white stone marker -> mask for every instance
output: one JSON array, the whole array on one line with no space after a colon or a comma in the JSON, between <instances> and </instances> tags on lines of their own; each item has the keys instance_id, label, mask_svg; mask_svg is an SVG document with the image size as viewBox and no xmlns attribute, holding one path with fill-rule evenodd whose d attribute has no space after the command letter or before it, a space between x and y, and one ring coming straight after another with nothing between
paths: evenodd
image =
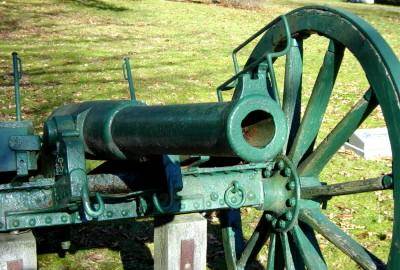
<instances>
[{"instance_id":1,"label":"white stone marker","mask_svg":"<svg viewBox=\"0 0 400 270\"><path fill-rule=\"evenodd\" d=\"M31 231L18 234L8 233L0 233L0 270L37 270L37 263L36 240Z\"/></svg>"},{"instance_id":2,"label":"white stone marker","mask_svg":"<svg viewBox=\"0 0 400 270\"><path fill-rule=\"evenodd\" d=\"M173 220L168 220L168 217L159 217L155 219L154 238L154 270L206 270L207 234L207 222L205 218L197 213L193 214L186 214L169 217Z\"/></svg>"},{"instance_id":3,"label":"white stone marker","mask_svg":"<svg viewBox=\"0 0 400 270\"><path fill-rule=\"evenodd\" d=\"M354 133L344 145L345 149L349 149L353 151L357 154L368 160L383 158L388 158L392 157L390 142L387 130L386 128L372 128L370 129L357 129Z\"/></svg>"}]
</instances>

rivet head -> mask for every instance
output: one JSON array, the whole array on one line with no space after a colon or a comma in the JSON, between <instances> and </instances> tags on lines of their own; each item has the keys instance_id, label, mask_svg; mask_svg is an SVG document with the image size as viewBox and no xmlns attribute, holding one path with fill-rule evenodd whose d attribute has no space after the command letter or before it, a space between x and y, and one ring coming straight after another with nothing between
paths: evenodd
<instances>
[{"instance_id":1,"label":"rivet head","mask_svg":"<svg viewBox=\"0 0 400 270\"><path fill-rule=\"evenodd\" d=\"M296 185L294 181L291 181L287 183L286 186L287 190L294 190Z\"/></svg>"},{"instance_id":2,"label":"rivet head","mask_svg":"<svg viewBox=\"0 0 400 270\"><path fill-rule=\"evenodd\" d=\"M248 192L247 196L248 200L252 201L252 199L253 201L255 197L254 193L250 191L251 192Z\"/></svg>"},{"instance_id":3,"label":"rivet head","mask_svg":"<svg viewBox=\"0 0 400 270\"><path fill-rule=\"evenodd\" d=\"M235 197L231 197L230 201L232 202L230 203L236 204L237 202L237 198Z\"/></svg>"},{"instance_id":4,"label":"rivet head","mask_svg":"<svg viewBox=\"0 0 400 270\"><path fill-rule=\"evenodd\" d=\"M291 207L295 206L296 202L296 199L295 198L291 198L286 201L286 205L289 207Z\"/></svg>"},{"instance_id":5,"label":"rivet head","mask_svg":"<svg viewBox=\"0 0 400 270\"><path fill-rule=\"evenodd\" d=\"M225 204L224 200L222 198L221 200L220 198L219 203L221 206Z\"/></svg>"},{"instance_id":6,"label":"rivet head","mask_svg":"<svg viewBox=\"0 0 400 270\"><path fill-rule=\"evenodd\" d=\"M286 177L290 177L292 173L291 169L288 167L287 166L284 170L284 173Z\"/></svg>"},{"instance_id":7,"label":"rivet head","mask_svg":"<svg viewBox=\"0 0 400 270\"><path fill-rule=\"evenodd\" d=\"M211 207L211 205L212 205L210 201L207 201L206 204L207 207Z\"/></svg>"},{"instance_id":8,"label":"rivet head","mask_svg":"<svg viewBox=\"0 0 400 270\"><path fill-rule=\"evenodd\" d=\"M271 174L271 170L267 169L265 169L262 171L262 176L265 178L267 178L271 177L272 173Z\"/></svg>"},{"instance_id":9,"label":"rivet head","mask_svg":"<svg viewBox=\"0 0 400 270\"><path fill-rule=\"evenodd\" d=\"M62 217L61 215L61 220L64 224L65 223L68 221L68 217L64 215Z\"/></svg>"},{"instance_id":10,"label":"rivet head","mask_svg":"<svg viewBox=\"0 0 400 270\"><path fill-rule=\"evenodd\" d=\"M267 213L266 215L265 213L265 217L267 221L272 221L274 218L272 215Z\"/></svg>"},{"instance_id":11,"label":"rivet head","mask_svg":"<svg viewBox=\"0 0 400 270\"><path fill-rule=\"evenodd\" d=\"M122 216L127 216L128 215L128 211L126 210L122 210L121 213Z\"/></svg>"},{"instance_id":12,"label":"rivet head","mask_svg":"<svg viewBox=\"0 0 400 270\"><path fill-rule=\"evenodd\" d=\"M36 224L36 220L33 218L32 217L29 221L29 225L31 226L35 226Z\"/></svg>"},{"instance_id":13,"label":"rivet head","mask_svg":"<svg viewBox=\"0 0 400 270\"><path fill-rule=\"evenodd\" d=\"M193 206L194 206L195 209L198 209L200 206L198 202L195 202Z\"/></svg>"},{"instance_id":14,"label":"rivet head","mask_svg":"<svg viewBox=\"0 0 400 270\"><path fill-rule=\"evenodd\" d=\"M277 224L278 227L280 228L284 228L286 226L286 222L283 220L279 220Z\"/></svg>"},{"instance_id":15,"label":"rivet head","mask_svg":"<svg viewBox=\"0 0 400 270\"><path fill-rule=\"evenodd\" d=\"M283 160L279 160L277 164L277 166L279 170L283 170L285 166L285 164Z\"/></svg>"},{"instance_id":16,"label":"rivet head","mask_svg":"<svg viewBox=\"0 0 400 270\"><path fill-rule=\"evenodd\" d=\"M109 219L110 218L113 216L113 212L111 211L107 211L106 215Z\"/></svg>"},{"instance_id":17,"label":"rivet head","mask_svg":"<svg viewBox=\"0 0 400 270\"><path fill-rule=\"evenodd\" d=\"M271 222L271 223L274 229L275 228L276 228L278 220L277 219L273 219Z\"/></svg>"},{"instance_id":18,"label":"rivet head","mask_svg":"<svg viewBox=\"0 0 400 270\"><path fill-rule=\"evenodd\" d=\"M289 211L285 213L284 216L285 220L290 221L293 217L292 213Z\"/></svg>"},{"instance_id":19,"label":"rivet head","mask_svg":"<svg viewBox=\"0 0 400 270\"><path fill-rule=\"evenodd\" d=\"M12 226L14 227L18 227L20 224L21 223L17 220L15 220L12 222Z\"/></svg>"},{"instance_id":20,"label":"rivet head","mask_svg":"<svg viewBox=\"0 0 400 270\"><path fill-rule=\"evenodd\" d=\"M51 224L52 222L52 218L49 216L48 215L45 219L45 223L47 224Z\"/></svg>"},{"instance_id":21,"label":"rivet head","mask_svg":"<svg viewBox=\"0 0 400 270\"><path fill-rule=\"evenodd\" d=\"M210 196L211 200L214 201L218 200L219 195L215 192L212 192Z\"/></svg>"}]
</instances>

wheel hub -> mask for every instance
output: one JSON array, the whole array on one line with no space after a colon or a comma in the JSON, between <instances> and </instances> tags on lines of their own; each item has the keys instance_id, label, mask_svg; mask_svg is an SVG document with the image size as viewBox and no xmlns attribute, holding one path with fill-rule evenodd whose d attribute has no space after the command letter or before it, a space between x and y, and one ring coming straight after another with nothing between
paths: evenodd
<instances>
[{"instance_id":1,"label":"wheel hub","mask_svg":"<svg viewBox=\"0 0 400 270\"><path fill-rule=\"evenodd\" d=\"M271 223L273 230L280 232L288 232L294 225L296 223L299 211L300 189L300 181L295 167L291 161L285 156L279 156L276 160L274 168L265 175L272 175L263 182L264 192L264 202L263 209L265 212L265 217L267 221Z\"/></svg>"}]
</instances>

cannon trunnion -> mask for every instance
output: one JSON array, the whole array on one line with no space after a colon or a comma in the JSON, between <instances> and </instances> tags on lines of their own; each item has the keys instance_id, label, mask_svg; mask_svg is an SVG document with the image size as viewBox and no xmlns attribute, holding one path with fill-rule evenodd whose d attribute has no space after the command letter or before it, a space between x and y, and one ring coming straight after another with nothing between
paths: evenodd
<instances>
[{"instance_id":1,"label":"cannon trunnion","mask_svg":"<svg viewBox=\"0 0 400 270\"><path fill-rule=\"evenodd\" d=\"M0 232L58 225L67 225L192 212L220 211L226 262L229 269L244 269L263 251L262 247L268 242L267 269L328 269L315 236L318 232L364 269L398 269L400 264L400 183L397 179L400 172L399 143L400 129L397 121L400 117L400 65L398 59L380 35L363 20L346 12L326 7L303 7L276 19L256 33L233 51L235 74L217 88L218 102L192 104L148 105L135 100L133 82L129 83L132 100L118 100L92 101L61 106L54 111L45 122L42 136L34 135L32 122L21 119L19 88L21 76L21 60L13 53L17 122L0 122L0 205ZM391 189L394 197L393 240L386 263L368 251L335 224L321 210L333 196ZM381 109L390 135L393 157L392 171L373 178L335 184L325 184L321 178L321 172L341 146L378 105ZM345 50L349 50L360 64L371 86L326 137L320 140L318 135L332 92ZM307 104L302 97L303 49L305 40L315 33L327 39L327 50ZM238 217L242 207L253 207L261 211L260 219L247 243L242 237L240 220L231 221L229 213L235 212ZM259 36L259 40L242 70L238 64L236 54ZM274 70L274 62L284 55L286 63L282 91ZM230 101L223 101L223 91L234 90ZM92 170L87 169L87 160L96 160L97 166Z\"/></svg>"}]
</instances>

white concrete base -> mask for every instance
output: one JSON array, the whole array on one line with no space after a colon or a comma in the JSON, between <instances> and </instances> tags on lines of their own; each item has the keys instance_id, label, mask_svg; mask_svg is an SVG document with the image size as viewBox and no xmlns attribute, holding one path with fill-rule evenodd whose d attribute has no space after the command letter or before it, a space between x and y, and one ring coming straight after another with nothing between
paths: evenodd
<instances>
[{"instance_id":1,"label":"white concrete base","mask_svg":"<svg viewBox=\"0 0 400 270\"><path fill-rule=\"evenodd\" d=\"M391 148L388 133L386 128L373 128L371 129L358 129L349 139L344 145L345 149L348 149L353 151L357 154L368 160L383 158L391 158L392 156Z\"/></svg>"},{"instance_id":2,"label":"white concrete base","mask_svg":"<svg viewBox=\"0 0 400 270\"><path fill-rule=\"evenodd\" d=\"M21 233L20 234L6 233L0 233L0 270L37 270L37 264L36 241L31 231L27 232Z\"/></svg>"},{"instance_id":3,"label":"white concrete base","mask_svg":"<svg viewBox=\"0 0 400 270\"><path fill-rule=\"evenodd\" d=\"M176 215L171 221L164 217L159 217L155 219L154 240L154 270L206 270L207 236L207 222L205 218L199 214L195 213L193 214Z\"/></svg>"}]
</instances>

